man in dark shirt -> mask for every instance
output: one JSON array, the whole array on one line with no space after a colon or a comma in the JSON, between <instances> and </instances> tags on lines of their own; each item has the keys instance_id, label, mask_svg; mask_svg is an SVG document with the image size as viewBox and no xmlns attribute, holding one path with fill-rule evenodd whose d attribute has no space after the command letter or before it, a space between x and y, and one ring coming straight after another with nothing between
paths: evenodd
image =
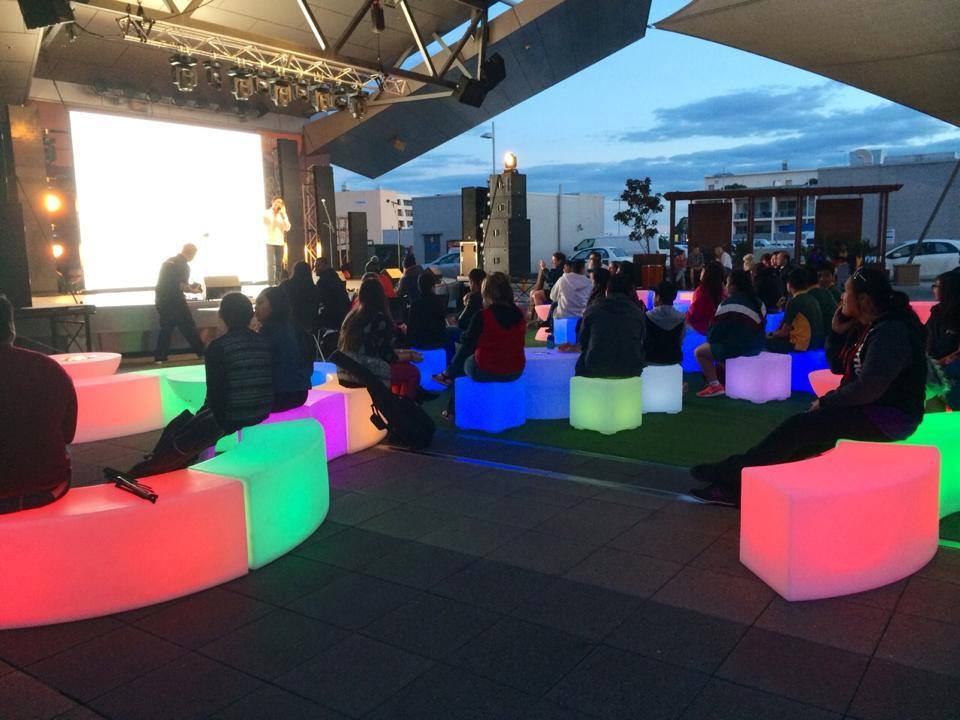
<instances>
[{"instance_id":1,"label":"man in dark shirt","mask_svg":"<svg viewBox=\"0 0 960 720\"><path fill-rule=\"evenodd\" d=\"M192 349L199 357L203 357L204 349L183 292L199 292L201 288L196 284L189 284L190 270L188 263L196 256L197 247L187 243L178 254L166 260L162 265L155 291L155 305L158 311L160 328L155 353L155 362L166 362L173 331L178 328Z\"/></svg>"},{"instance_id":2,"label":"man in dark shirt","mask_svg":"<svg viewBox=\"0 0 960 720\"><path fill-rule=\"evenodd\" d=\"M214 445L219 439L240 429L263 421L270 413L274 398L271 354L267 341L249 328L254 312L250 300L239 292L226 294L222 299L219 314L228 331L209 345L205 358L207 392L204 404L195 416L186 410L166 427L153 452L122 476L135 479L180 469L190 465L198 453ZM111 480L121 473L106 467L103 472Z\"/></svg>"},{"instance_id":3,"label":"man in dark shirt","mask_svg":"<svg viewBox=\"0 0 960 720\"><path fill-rule=\"evenodd\" d=\"M0 294L0 459L0 514L42 506L62 497L69 489L71 478L71 461L65 447L73 440L77 419L77 398L71 379L56 361L41 354L15 347L14 306Z\"/></svg>"},{"instance_id":4,"label":"man in dark shirt","mask_svg":"<svg viewBox=\"0 0 960 720\"><path fill-rule=\"evenodd\" d=\"M606 378L615 377L632 377L641 375L645 364L644 342L646 330L645 313L632 299L636 295L633 283L622 273L611 277L604 298L590 306L585 313L580 325L578 340L582 350L577 362L575 371L578 376Z\"/></svg>"}]
</instances>

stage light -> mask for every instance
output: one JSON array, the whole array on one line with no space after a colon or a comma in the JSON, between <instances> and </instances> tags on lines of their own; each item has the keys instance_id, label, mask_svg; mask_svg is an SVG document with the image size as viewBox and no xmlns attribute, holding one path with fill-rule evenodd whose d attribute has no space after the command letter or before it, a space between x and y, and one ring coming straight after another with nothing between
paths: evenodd
<instances>
[{"instance_id":1,"label":"stage light","mask_svg":"<svg viewBox=\"0 0 960 720\"><path fill-rule=\"evenodd\" d=\"M294 98L299 102L306 103L310 101L310 85L301 80L293 85Z\"/></svg>"},{"instance_id":2,"label":"stage light","mask_svg":"<svg viewBox=\"0 0 960 720\"><path fill-rule=\"evenodd\" d=\"M198 81L196 67L198 63L197 58L179 53L170 57L169 61L172 71L172 83L182 92L191 92L197 87Z\"/></svg>"},{"instance_id":3,"label":"stage light","mask_svg":"<svg viewBox=\"0 0 960 720\"><path fill-rule=\"evenodd\" d=\"M205 77L208 85L218 90L222 88L222 80L221 63L209 60L204 62L203 66L205 71Z\"/></svg>"},{"instance_id":4,"label":"stage light","mask_svg":"<svg viewBox=\"0 0 960 720\"><path fill-rule=\"evenodd\" d=\"M250 69L233 66L227 71L227 75L232 79L232 94L238 101L247 101L253 95L255 90L253 77Z\"/></svg>"},{"instance_id":5,"label":"stage light","mask_svg":"<svg viewBox=\"0 0 960 720\"><path fill-rule=\"evenodd\" d=\"M56 193L52 191L47 191L43 196L43 204L46 211L51 214L59 212L63 206L63 199Z\"/></svg>"},{"instance_id":6,"label":"stage light","mask_svg":"<svg viewBox=\"0 0 960 720\"><path fill-rule=\"evenodd\" d=\"M370 11L371 13L372 29L375 34L379 34L385 31L385 15L380 0L373 0Z\"/></svg>"},{"instance_id":7,"label":"stage light","mask_svg":"<svg viewBox=\"0 0 960 720\"><path fill-rule=\"evenodd\" d=\"M364 118L366 114L366 95L362 93L350 96L348 100L348 108L354 118L360 120Z\"/></svg>"},{"instance_id":8,"label":"stage light","mask_svg":"<svg viewBox=\"0 0 960 720\"><path fill-rule=\"evenodd\" d=\"M515 153L508 151L503 155L504 170L507 172L512 172L516 170L517 166L517 157Z\"/></svg>"},{"instance_id":9,"label":"stage light","mask_svg":"<svg viewBox=\"0 0 960 720\"><path fill-rule=\"evenodd\" d=\"M257 74L256 83L257 92L264 94L270 94L274 85L278 80L277 75L272 71L262 70Z\"/></svg>"},{"instance_id":10,"label":"stage light","mask_svg":"<svg viewBox=\"0 0 960 720\"><path fill-rule=\"evenodd\" d=\"M276 79L273 83L270 89L271 98L277 107L284 108L288 106L293 101L293 90L290 82L284 79Z\"/></svg>"},{"instance_id":11,"label":"stage light","mask_svg":"<svg viewBox=\"0 0 960 720\"><path fill-rule=\"evenodd\" d=\"M328 89L319 86L311 89L310 94L310 102L313 109L317 112L325 112L334 108L334 100Z\"/></svg>"},{"instance_id":12,"label":"stage light","mask_svg":"<svg viewBox=\"0 0 960 720\"><path fill-rule=\"evenodd\" d=\"M60 259L63 255L65 251L64 246L59 243L53 243L51 246L51 253L54 259Z\"/></svg>"}]
</instances>

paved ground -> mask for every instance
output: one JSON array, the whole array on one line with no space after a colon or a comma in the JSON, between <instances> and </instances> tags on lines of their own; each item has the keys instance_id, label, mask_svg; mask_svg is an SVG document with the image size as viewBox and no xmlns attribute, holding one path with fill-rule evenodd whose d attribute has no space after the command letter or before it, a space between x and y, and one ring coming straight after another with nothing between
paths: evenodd
<instances>
[{"instance_id":1,"label":"paved ground","mask_svg":"<svg viewBox=\"0 0 960 720\"><path fill-rule=\"evenodd\" d=\"M787 604L737 562L737 512L683 503L670 493L687 482L675 469L478 441L443 433L435 450L485 462L419 456L380 448L331 462L332 507L327 523L295 552L240 580L172 603L87 622L0 633L0 718L362 718L471 719L684 718L911 720L960 717L960 552L944 550L918 576L872 592L840 600ZM154 439L149 435L79 447L76 456L81 481L96 481L99 464L132 462ZM490 461L533 468L529 473L489 465Z\"/></svg>"}]
</instances>

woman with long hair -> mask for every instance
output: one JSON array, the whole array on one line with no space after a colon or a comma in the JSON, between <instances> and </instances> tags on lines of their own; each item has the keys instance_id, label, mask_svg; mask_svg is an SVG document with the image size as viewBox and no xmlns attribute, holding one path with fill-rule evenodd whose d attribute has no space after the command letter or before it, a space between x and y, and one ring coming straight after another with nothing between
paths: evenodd
<instances>
[{"instance_id":1,"label":"woman with long hair","mask_svg":"<svg viewBox=\"0 0 960 720\"><path fill-rule=\"evenodd\" d=\"M305 331L295 325L290 301L286 291L279 286L265 288L257 297L254 307L255 316L260 327L259 334L267 340L271 352L274 394L273 412L279 412L302 406L306 400L311 384L314 350L313 343Z\"/></svg>"},{"instance_id":2,"label":"woman with long hair","mask_svg":"<svg viewBox=\"0 0 960 720\"><path fill-rule=\"evenodd\" d=\"M611 271L605 268L601 267L593 272L593 288L587 302L587 307L605 298L611 275Z\"/></svg>"},{"instance_id":3,"label":"woman with long hair","mask_svg":"<svg viewBox=\"0 0 960 720\"><path fill-rule=\"evenodd\" d=\"M933 308L926 324L927 336L927 353L941 368L945 376L953 382L953 386L946 398L948 406L954 410L960 410L960 271L956 270L939 275L934 281L933 288L934 297L938 302Z\"/></svg>"},{"instance_id":4,"label":"woman with long hair","mask_svg":"<svg viewBox=\"0 0 960 720\"><path fill-rule=\"evenodd\" d=\"M315 285L310 267L303 261L299 261L294 265L291 277L283 281L279 286L287 295L291 307L293 321L303 330L308 333L312 333L317 329L319 302Z\"/></svg>"},{"instance_id":5,"label":"woman with long hair","mask_svg":"<svg viewBox=\"0 0 960 720\"><path fill-rule=\"evenodd\" d=\"M834 316L826 347L827 358L833 371L843 376L839 387L815 401L807 411L787 419L750 450L717 463L698 465L690 470L694 478L708 484L705 488L691 490L691 494L704 502L734 506L739 505L741 472L744 467L770 465L801 460L828 451L841 439L875 442L889 442L905 439L915 431L923 417L927 371L924 330L904 293L893 291L885 269L870 266L858 269L846 282L843 298Z\"/></svg>"},{"instance_id":6,"label":"woman with long hair","mask_svg":"<svg viewBox=\"0 0 960 720\"><path fill-rule=\"evenodd\" d=\"M686 316L687 325L702 334L706 334L720 304L724 300L725 272L723 267L718 261L710 261L704 267L700 275L700 283L694 291L691 303Z\"/></svg>"},{"instance_id":7,"label":"woman with long hair","mask_svg":"<svg viewBox=\"0 0 960 720\"><path fill-rule=\"evenodd\" d=\"M411 363L422 361L422 356L414 351L395 348L396 338L396 328L390 314L387 298L379 278L375 277L363 279L360 287L357 306L348 314L341 329L338 346L340 350L369 369L395 393L414 400L423 399L423 394L420 388L420 371ZM343 369L338 369L338 377L341 384L348 387L360 387L363 383Z\"/></svg>"}]
</instances>

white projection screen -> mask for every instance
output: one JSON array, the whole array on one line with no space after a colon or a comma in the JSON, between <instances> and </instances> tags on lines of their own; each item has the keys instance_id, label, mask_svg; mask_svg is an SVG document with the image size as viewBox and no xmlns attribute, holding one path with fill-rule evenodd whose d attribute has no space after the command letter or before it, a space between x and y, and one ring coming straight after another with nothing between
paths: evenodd
<instances>
[{"instance_id":1,"label":"white projection screen","mask_svg":"<svg viewBox=\"0 0 960 720\"><path fill-rule=\"evenodd\" d=\"M198 253L191 265L193 280L199 282L206 275L237 275L243 283L264 281L267 277L265 234L261 218L266 208L261 139L255 134L111 115L72 111L70 115L85 286L87 290L153 288L162 262L189 242L198 246Z\"/></svg>"}]
</instances>

